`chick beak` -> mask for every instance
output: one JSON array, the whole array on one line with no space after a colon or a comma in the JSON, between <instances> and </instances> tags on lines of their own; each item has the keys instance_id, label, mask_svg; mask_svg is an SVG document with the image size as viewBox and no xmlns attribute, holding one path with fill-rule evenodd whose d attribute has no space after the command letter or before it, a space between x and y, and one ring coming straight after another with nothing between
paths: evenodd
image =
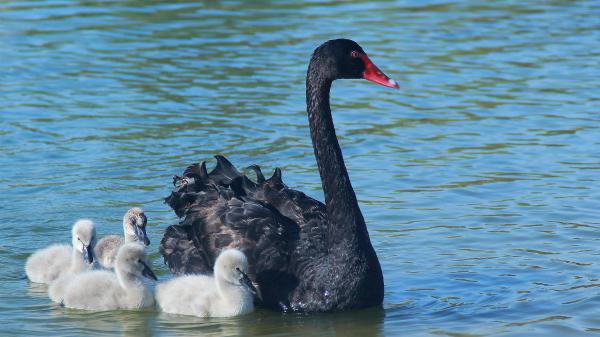
<instances>
[{"instance_id":1,"label":"chick beak","mask_svg":"<svg viewBox=\"0 0 600 337\"><path fill-rule=\"evenodd\" d=\"M143 276L148 278L157 281L157 278L153 271L150 268L145 262L141 261L144 267L142 271L142 274Z\"/></svg>"},{"instance_id":2,"label":"chick beak","mask_svg":"<svg viewBox=\"0 0 600 337\"><path fill-rule=\"evenodd\" d=\"M256 295L257 293L257 291L252 282L248 276L248 275L243 272L240 271L242 275L242 278L240 279L240 283L244 285L249 289L252 294Z\"/></svg>"},{"instance_id":3,"label":"chick beak","mask_svg":"<svg viewBox=\"0 0 600 337\"><path fill-rule=\"evenodd\" d=\"M89 264L93 263L94 259L94 256L93 251L91 245L84 245L83 254L84 261Z\"/></svg>"},{"instance_id":4,"label":"chick beak","mask_svg":"<svg viewBox=\"0 0 600 337\"><path fill-rule=\"evenodd\" d=\"M145 246L148 246L150 243L150 241L147 236L146 232L145 227L136 226L135 229L136 235L138 239L138 241L143 242Z\"/></svg>"}]
</instances>

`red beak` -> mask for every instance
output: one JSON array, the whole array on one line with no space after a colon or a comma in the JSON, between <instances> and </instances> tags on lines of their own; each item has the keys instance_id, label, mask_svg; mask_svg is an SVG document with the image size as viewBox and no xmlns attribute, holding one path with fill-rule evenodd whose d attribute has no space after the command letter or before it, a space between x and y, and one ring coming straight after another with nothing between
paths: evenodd
<instances>
[{"instance_id":1,"label":"red beak","mask_svg":"<svg viewBox=\"0 0 600 337\"><path fill-rule=\"evenodd\" d=\"M391 79L380 70L369 58L366 54L358 53L357 57L363 61L365 65L365 70L363 74L363 78L367 80L387 87L394 88L398 89L399 87L398 83L395 80Z\"/></svg>"}]
</instances>

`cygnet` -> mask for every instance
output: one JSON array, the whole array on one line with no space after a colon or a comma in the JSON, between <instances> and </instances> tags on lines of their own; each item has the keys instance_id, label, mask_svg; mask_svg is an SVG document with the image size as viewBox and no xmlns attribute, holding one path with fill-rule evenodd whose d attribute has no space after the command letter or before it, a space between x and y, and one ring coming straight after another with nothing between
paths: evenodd
<instances>
[{"instance_id":1,"label":"cygnet","mask_svg":"<svg viewBox=\"0 0 600 337\"><path fill-rule=\"evenodd\" d=\"M156 299L159 306L164 312L176 314L191 315L202 317L229 317L241 315L252 312L254 308L253 299L253 294L256 290L246 272L248 268L248 262L245 254L236 249L228 249L221 252L215 261L214 276L200 275L190 275L178 277L157 286L156 291Z\"/></svg>"},{"instance_id":2,"label":"cygnet","mask_svg":"<svg viewBox=\"0 0 600 337\"><path fill-rule=\"evenodd\" d=\"M158 280L148 265L144 251L144 247L136 243L127 243L120 247L115 262L115 272L104 270L89 271L76 276L66 285L62 302L65 307L97 311L123 309L139 309L154 305L154 297L148 286L144 284L142 277Z\"/></svg>"},{"instance_id":3,"label":"cygnet","mask_svg":"<svg viewBox=\"0 0 600 337\"><path fill-rule=\"evenodd\" d=\"M110 235L103 238L99 241L95 247L95 254L99 262L104 268L111 269L114 267L114 263L118 250L124 243L137 242L142 243L147 247L150 243L146 233L146 227L147 219L142 209L137 207L128 210L123 218L123 223L124 237L117 235Z\"/></svg>"},{"instance_id":4,"label":"cygnet","mask_svg":"<svg viewBox=\"0 0 600 337\"><path fill-rule=\"evenodd\" d=\"M27 259L25 266L27 276L32 282L49 284L62 276L69 274L74 274L94 268L94 261L93 248L96 233L94 224L91 220L83 219L78 221L73 225L72 232L72 246L64 244L55 244L37 251Z\"/></svg>"}]
</instances>

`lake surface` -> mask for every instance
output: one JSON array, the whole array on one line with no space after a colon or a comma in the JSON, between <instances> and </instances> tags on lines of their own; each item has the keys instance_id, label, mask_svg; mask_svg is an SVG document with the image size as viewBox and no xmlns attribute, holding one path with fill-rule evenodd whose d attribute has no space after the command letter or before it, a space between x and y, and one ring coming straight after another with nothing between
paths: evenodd
<instances>
[{"instance_id":1,"label":"lake surface","mask_svg":"<svg viewBox=\"0 0 600 337\"><path fill-rule=\"evenodd\" d=\"M426 335L441 336L569 336L600 332L600 10L599 1L398 2L326 1L236 2L63 1L25 2L0 2L0 270L0 335L79 336L83 335L328 336ZM84 216L95 220L100 235L121 232L121 217L130 206L142 206L147 213L151 263L161 282L171 277L157 249L164 229L178 220L162 200L171 190L171 179L188 165L222 153L240 167L259 163L266 173L279 166L288 185L323 200L308 131L304 92L305 71L312 50L324 40L342 37L356 39L381 69L401 84L399 92L359 80L337 81L332 91L332 110L348 168L384 272L386 288L383 308L332 314L283 314L262 310L241 318L209 319L161 314L156 311L91 313L57 307L46 296L46 287L28 283L23 268L26 258L35 250L55 242L69 242L71 223Z\"/></svg>"}]
</instances>

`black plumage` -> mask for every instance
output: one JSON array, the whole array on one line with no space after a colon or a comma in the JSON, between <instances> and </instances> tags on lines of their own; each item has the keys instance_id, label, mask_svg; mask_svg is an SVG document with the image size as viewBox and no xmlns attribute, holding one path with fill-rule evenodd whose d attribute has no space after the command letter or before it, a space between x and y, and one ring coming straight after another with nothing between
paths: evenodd
<instances>
[{"instance_id":1,"label":"black plumage","mask_svg":"<svg viewBox=\"0 0 600 337\"><path fill-rule=\"evenodd\" d=\"M258 166L249 166L256 173L256 182L242 174L224 157L216 156L217 166L208 174L205 162L188 167L182 176L174 177L175 191L165 200L183 221L167 229L159 247L172 273L179 274L211 272L213 264L220 251L226 248L238 248L248 256L250 268L249 275L258 286L260 293L259 305L285 311L327 311L381 305L383 298L383 275L349 179L335 132L329 104L329 91L333 80L340 78L367 78L365 69L372 65L359 45L349 40L331 40L318 47L313 54L307 73L307 108L312 139L325 195L325 204L289 188L283 183L281 170L277 169L271 178L266 179ZM394 84L380 71L376 81L387 80Z\"/></svg>"}]
</instances>

